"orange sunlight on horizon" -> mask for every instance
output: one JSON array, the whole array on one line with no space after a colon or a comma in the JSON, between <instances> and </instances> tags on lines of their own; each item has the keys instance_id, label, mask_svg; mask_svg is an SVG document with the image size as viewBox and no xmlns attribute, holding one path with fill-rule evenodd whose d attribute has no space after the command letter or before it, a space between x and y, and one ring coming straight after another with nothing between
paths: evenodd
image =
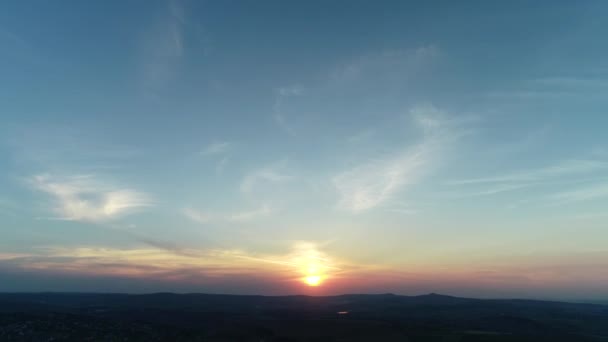
<instances>
[{"instance_id":1,"label":"orange sunlight on horizon","mask_svg":"<svg viewBox=\"0 0 608 342\"><path fill-rule=\"evenodd\" d=\"M313 287L319 286L322 282L322 280L321 276L315 275L312 275L305 277L304 280L307 285Z\"/></svg>"}]
</instances>

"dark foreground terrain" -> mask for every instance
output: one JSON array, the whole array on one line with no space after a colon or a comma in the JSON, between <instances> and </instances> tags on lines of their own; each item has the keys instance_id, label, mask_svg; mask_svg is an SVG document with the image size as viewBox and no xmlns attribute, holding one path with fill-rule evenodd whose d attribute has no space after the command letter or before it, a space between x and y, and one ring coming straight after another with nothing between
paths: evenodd
<instances>
[{"instance_id":1,"label":"dark foreground terrain","mask_svg":"<svg viewBox=\"0 0 608 342\"><path fill-rule=\"evenodd\" d=\"M601 305L521 300L484 300L460 298L433 294L421 296L373 295L348 295L325 297L291 296L281 297L186 294L181 295L164 293L144 295L49 293L31 293L27 294L0 294L0 341L257 341L442 341L464 342L503 341L608 341L608 306Z\"/></svg>"}]
</instances>

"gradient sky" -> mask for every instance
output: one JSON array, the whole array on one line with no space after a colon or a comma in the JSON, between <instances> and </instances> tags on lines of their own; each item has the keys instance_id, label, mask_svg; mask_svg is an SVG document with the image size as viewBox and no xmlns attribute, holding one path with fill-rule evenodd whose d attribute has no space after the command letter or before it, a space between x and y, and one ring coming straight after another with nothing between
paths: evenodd
<instances>
[{"instance_id":1,"label":"gradient sky","mask_svg":"<svg viewBox=\"0 0 608 342\"><path fill-rule=\"evenodd\" d=\"M271 1L4 1L0 8L0 291L158 291L279 294L331 294L356 292L414 294L433 292L479 297L608 298L608 23L608 1ZM320 276L322 285L309 288L302 278Z\"/></svg>"}]
</instances>

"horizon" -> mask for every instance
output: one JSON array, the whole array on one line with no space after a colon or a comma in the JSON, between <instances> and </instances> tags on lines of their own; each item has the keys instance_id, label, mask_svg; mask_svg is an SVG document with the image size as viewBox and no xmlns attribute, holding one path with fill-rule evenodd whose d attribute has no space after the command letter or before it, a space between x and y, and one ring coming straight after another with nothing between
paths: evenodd
<instances>
[{"instance_id":1,"label":"horizon","mask_svg":"<svg viewBox=\"0 0 608 342\"><path fill-rule=\"evenodd\" d=\"M349 296L389 296L413 298L428 297L442 297L473 300L492 301L519 301L550 302L597 305L608 306L608 298L588 298L570 299L548 298L539 298L533 297L527 298L505 297L477 297L455 296L449 294L429 292L431 293L411 294L381 293L347 293L327 295L295 294L275 295L253 294L210 293L204 292L145 292L141 293L115 292L85 292L69 291L65 292L57 291L0 291L0 295L77 295L116 295L139 296L168 295L186 296L191 295L214 296L253 297L274 297L278 298L291 297L308 297L327 298Z\"/></svg>"},{"instance_id":2,"label":"horizon","mask_svg":"<svg viewBox=\"0 0 608 342\"><path fill-rule=\"evenodd\" d=\"M0 4L0 292L197 293L335 295L341 293L449 293L457 297L608 301L608 114L608 46L600 40L607 32L608 1L527 3L362 1L153 1L53 2L33 0Z\"/></svg>"}]
</instances>

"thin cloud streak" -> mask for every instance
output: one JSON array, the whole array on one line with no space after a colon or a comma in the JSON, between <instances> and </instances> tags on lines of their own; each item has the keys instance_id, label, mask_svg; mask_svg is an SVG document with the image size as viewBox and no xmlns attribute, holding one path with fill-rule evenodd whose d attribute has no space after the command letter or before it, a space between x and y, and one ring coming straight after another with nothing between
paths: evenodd
<instances>
[{"instance_id":1,"label":"thin cloud streak","mask_svg":"<svg viewBox=\"0 0 608 342\"><path fill-rule=\"evenodd\" d=\"M375 207L381 204L392 196L405 185L411 184L422 166L428 162L427 155L428 151L426 145L422 145L414 149L398 156L364 164L336 176L332 180L335 187L340 194L340 200L337 207L355 212L361 212Z\"/></svg>"},{"instance_id":2,"label":"thin cloud streak","mask_svg":"<svg viewBox=\"0 0 608 342\"><path fill-rule=\"evenodd\" d=\"M340 173L332 178L332 182L339 194L338 208L358 213L363 212L381 205L407 186L415 183L425 173L425 167L438 158L440 147L448 140L457 136L451 129L451 123L445 119L445 114L434 107L429 105L414 107L410 112L410 116L424 132L423 141L412 147L408 147L394 155L364 163L350 170Z\"/></svg>"},{"instance_id":3,"label":"thin cloud streak","mask_svg":"<svg viewBox=\"0 0 608 342\"><path fill-rule=\"evenodd\" d=\"M181 211L189 219L198 223L205 224L213 222L238 222L242 223L252 221L270 216L276 210L267 204L263 204L258 208L251 210L240 211L228 214L220 213L222 214L201 212L191 208L186 208Z\"/></svg>"},{"instance_id":4,"label":"thin cloud streak","mask_svg":"<svg viewBox=\"0 0 608 342\"><path fill-rule=\"evenodd\" d=\"M604 198L608 198L608 183L604 182L602 183L596 183L591 185L556 193L547 198L554 201L558 204L582 201L595 200Z\"/></svg>"},{"instance_id":5,"label":"thin cloud streak","mask_svg":"<svg viewBox=\"0 0 608 342\"><path fill-rule=\"evenodd\" d=\"M286 160L281 160L281 161L273 163L264 167L252 171L244 177L240 185L240 191L243 193L248 194L254 191L260 184L267 183L279 183L289 181L294 177L285 173L286 165Z\"/></svg>"},{"instance_id":6,"label":"thin cloud streak","mask_svg":"<svg viewBox=\"0 0 608 342\"><path fill-rule=\"evenodd\" d=\"M155 95L171 80L175 77L176 71L184 55L184 50L183 28L185 21L184 10L179 0L170 0L167 5L166 13L156 26L149 29L144 38L143 49L143 55L141 80L144 88L148 95Z\"/></svg>"},{"instance_id":7,"label":"thin cloud streak","mask_svg":"<svg viewBox=\"0 0 608 342\"><path fill-rule=\"evenodd\" d=\"M312 273L329 277L343 270L343 265L322 251L312 242L295 242L285 254L272 254L256 255L236 249L207 249L203 250L183 248L154 241L144 243L153 246L158 244L158 248L134 248L126 249L84 246L71 248L63 247L52 247L38 248L30 253L0 253L0 268L17 268L33 271L50 271L54 273L61 272L83 276L91 275L98 276L116 276L130 278L146 278L161 280L169 278L177 280L195 278L201 279L199 275L222 277L233 274L254 273L291 281Z\"/></svg>"},{"instance_id":8,"label":"thin cloud streak","mask_svg":"<svg viewBox=\"0 0 608 342\"><path fill-rule=\"evenodd\" d=\"M229 151L232 147L232 142L223 141L221 142L214 142L205 147L201 152L201 155L207 156L224 154Z\"/></svg>"},{"instance_id":9,"label":"thin cloud streak","mask_svg":"<svg viewBox=\"0 0 608 342\"><path fill-rule=\"evenodd\" d=\"M260 218L269 216L273 213L273 209L269 205L265 204L259 208L254 210L240 212L230 215L226 218L228 221L237 222L242 222L254 220Z\"/></svg>"},{"instance_id":10,"label":"thin cloud streak","mask_svg":"<svg viewBox=\"0 0 608 342\"><path fill-rule=\"evenodd\" d=\"M597 171L608 169L608 162L599 160L579 159L574 159L570 160L566 160L551 166L503 175L502 176L478 178L452 181L448 184L456 185L460 185L484 183L498 183L539 181L551 177L567 176L571 175L591 173Z\"/></svg>"},{"instance_id":11,"label":"thin cloud streak","mask_svg":"<svg viewBox=\"0 0 608 342\"><path fill-rule=\"evenodd\" d=\"M184 208L182 211L183 214L191 220L196 222L199 223L204 224L209 223L212 219L212 218L209 214L199 212L191 208Z\"/></svg>"},{"instance_id":12,"label":"thin cloud streak","mask_svg":"<svg viewBox=\"0 0 608 342\"><path fill-rule=\"evenodd\" d=\"M335 68L329 75L329 83L338 87L350 86L355 82L361 81L370 78L375 79L379 78L385 80L394 80L398 82L403 82L403 76L409 76L418 71L421 67L434 60L440 55L439 47L432 45L422 46L415 49L391 50L387 50L360 56Z\"/></svg>"},{"instance_id":13,"label":"thin cloud streak","mask_svg":"<svg viewBox=\"0 0 608 342\"><path fill-rule=\"evenodd\" d=\"M608 162L602 160L586 159L572 159L561 161L550 166L491 177L485 177L451 181L446 184L462 187L475 187L476 190L466 193L459 192L455 197L488 196L495 195L507 192L525 190L530 188L551 185L559 185L564 186L571 183L589 182L590 178L581 178L585 176L593 176L608 169ZM574 190L555 193L539 197L538 200L544 202L565 203L589 199L604 197L603 183L592 186L585 186Z\"/></svg>"},{"instance_id":14,"label":"thin cloud streak","mask_svg":"<svg viewBox=\"0 0 608 342\"><path fill-rule=\"evenodd\" d=\"M285 112L285 104L291 97L300 96L304 93L302 86L297 85L293 85L295 86L283 87L276 90L275 97L275 101L273 105L273 117L278 126L282 128L285 132L292 136L295 135L295 130L288 122L287 114Z\"/></svg>"}]
</instances>

